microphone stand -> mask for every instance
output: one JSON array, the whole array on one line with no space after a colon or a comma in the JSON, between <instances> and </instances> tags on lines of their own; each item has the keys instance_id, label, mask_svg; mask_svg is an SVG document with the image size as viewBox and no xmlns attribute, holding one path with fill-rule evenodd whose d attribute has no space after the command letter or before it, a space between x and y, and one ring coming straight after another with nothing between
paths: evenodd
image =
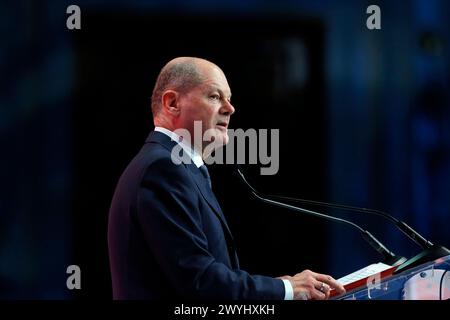
<instances>
[{"instance_id":1,"label":"microphone stand","mask_svg":"<svg viewBox=\"0 0 450 320\"><path fill-rule=\"evenodd\" d=\"M281 202L269 199L264 195L254 189L247 181L245 177L239 168L237 168L237 172L243 182L250 190L252 195L262 202L287 209L303 213L333 221L346 224L351 226L359 230L363 238L379 253L384 257L383 263L393 266L397 266L404 262L406 258L397 256L389 250L376 238L372 235L369 231L365 230L358 225L350 221L309 210L305 209Z\"/></svg>"},{"instance_id":2,"label":"microphone stand","mask_svg":"<svg viewBox=\"0 0 450 320\"><path fill-rule=\"evenodd\" d=\"M383 211L344 205L295 198L271 195L266 196L272 199L280 199L290 201L303 203L317 206L321 206L344 210L364 213L375 214L384 217L392 222L406 235L417 244L423 248L423 251L411 258L406 260L398 266L394 272L396 274L434 260L450 255L450 250L443 246L434 244L425 238L404 222Z\"/></svg>"}]
</instances>

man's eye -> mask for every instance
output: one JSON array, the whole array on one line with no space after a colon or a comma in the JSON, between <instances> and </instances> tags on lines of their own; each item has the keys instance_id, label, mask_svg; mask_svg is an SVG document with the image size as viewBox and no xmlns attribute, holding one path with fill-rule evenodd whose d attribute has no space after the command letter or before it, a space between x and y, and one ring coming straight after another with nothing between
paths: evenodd
<instances>
[{"instance_id":1,"label":"man's eye","mask_svg":"<svg viewBox=\"0 0 450 320\"><path fill-rule=\"evenodd\" d=\"M216 100L220 100L220 95L216 94L214 94L210 96L210 98Z\"/></svg>"}]
</instances>

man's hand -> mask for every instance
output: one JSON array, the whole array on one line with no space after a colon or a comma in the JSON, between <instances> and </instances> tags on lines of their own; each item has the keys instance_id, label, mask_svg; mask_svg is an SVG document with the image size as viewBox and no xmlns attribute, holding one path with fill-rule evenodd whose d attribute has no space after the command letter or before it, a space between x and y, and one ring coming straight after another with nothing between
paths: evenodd
<instances>
[{"instance_id":1,"label":"man's hand","mask_svg":"<svg viewBox=\"0 0 450 320\"><path fill-rule=\"evenodd\" d=\"M309 270L306 270L293 276L288 276L278 277L281 279L286 279L290 281L292 285L294 292L294 299L299 300L321 300L328 299L330 295L331 288L334 288L338 294L346 293L343 286L330 276L313 272Z\"/></svg>"}]
</instances>

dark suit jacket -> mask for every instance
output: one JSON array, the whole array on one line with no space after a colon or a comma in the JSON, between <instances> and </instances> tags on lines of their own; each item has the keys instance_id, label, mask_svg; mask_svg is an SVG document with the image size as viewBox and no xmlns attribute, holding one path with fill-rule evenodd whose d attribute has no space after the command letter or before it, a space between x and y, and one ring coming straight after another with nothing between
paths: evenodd
<instances>
[{"instance_id":1,"label":"dark suit jacket","mask_svg":"<svg viewBox=\"0 0 450 320\"><path fill-rule=\"evenodd\" d=\"M204 176L194 163L175 165L171 159L171 152L176 143L163 133L151 132L144 146L128 166L120 179L115 192L110 210L108 233L109 252L113 287L113 298L118 299L174 299L178 298L199 299L283 299L285 290L282 280L258 275L251 275L244 271L240 270L232 236L220 207Z\"/></svg>"}]
</instances>

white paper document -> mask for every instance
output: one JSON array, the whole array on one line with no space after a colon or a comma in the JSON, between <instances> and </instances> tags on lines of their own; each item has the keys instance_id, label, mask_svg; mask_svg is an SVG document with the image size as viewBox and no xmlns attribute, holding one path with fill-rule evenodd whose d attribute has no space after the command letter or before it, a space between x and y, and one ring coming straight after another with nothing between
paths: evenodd
<instances>
[{"instance_id":1,"label":"white paper document","mask_svg":"<svg viewBox=\"0 0 450 320\"><path fill-rule=\"evenodd\" d=\"M392 268L392 266L379 262L380 263L372 264L370 265L338 279L336 280L340 283L345 286L346 285L357 281L371 276L375 274L380 273L391 268Z\"/></svg>"}]
</instances>

